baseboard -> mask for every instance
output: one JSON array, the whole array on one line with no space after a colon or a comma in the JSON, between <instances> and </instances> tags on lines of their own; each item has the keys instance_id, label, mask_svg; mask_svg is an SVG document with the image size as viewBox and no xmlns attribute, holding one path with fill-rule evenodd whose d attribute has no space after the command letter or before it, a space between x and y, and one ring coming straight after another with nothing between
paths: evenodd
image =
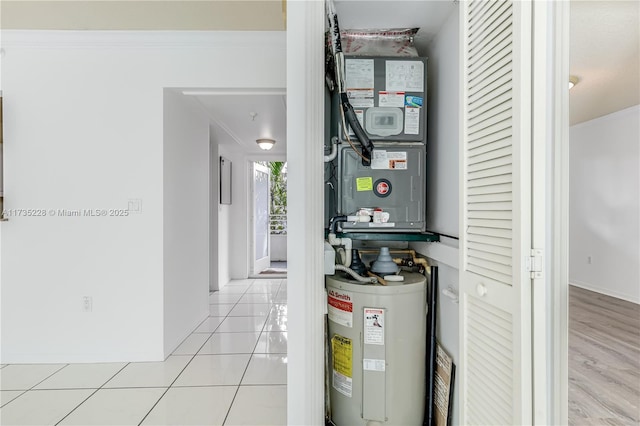
<instances>
[{"instance_id":1,"label":"baseboard","mask_svg":"<svg viewBox=\"0 0 640 426\"><path fill-rule=\"evenodd\" d=\"M626 294L598 287L579 281L575 280L571 280L569 284L570 285L601 294L623 300L636 304L640 304L640 297Z\"/></svg>"}]
</instances>

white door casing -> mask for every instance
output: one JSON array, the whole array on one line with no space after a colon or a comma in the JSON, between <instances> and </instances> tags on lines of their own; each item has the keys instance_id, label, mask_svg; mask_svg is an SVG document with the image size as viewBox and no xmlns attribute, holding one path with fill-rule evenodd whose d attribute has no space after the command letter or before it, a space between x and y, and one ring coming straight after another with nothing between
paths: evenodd
<instances>
[{"instance_id":1,"label":"white door casing","mask_svg":"<svg viewBox=\"0 0 640 426\"><path fill-rule=\"evenodd\" d=\"M532 13L530 2L469 0L460 3L461 41L461 91L460 236L460 389L461 395L460 424L530 424L532 420L531 297L531 279L526 267L531 249L531 69Z\"/></svg>"}]
</instances>

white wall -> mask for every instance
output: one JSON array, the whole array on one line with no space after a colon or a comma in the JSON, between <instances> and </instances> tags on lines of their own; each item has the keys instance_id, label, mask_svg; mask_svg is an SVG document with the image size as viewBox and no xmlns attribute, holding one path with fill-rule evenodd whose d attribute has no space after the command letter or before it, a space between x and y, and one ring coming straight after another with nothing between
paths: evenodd
<instances>
[{"instance_id":1,"label":"white wall","mask_svg":"<svg viewBox=\"0 0 640 426\"><path fill-rule=\"evenodd\" d=\"M248 277L249 263L249 230L248 193L249 189L248 178L248 161L235 144L219 144L219 154L232 162L232 205L219 205L219 243L218 247L219 253L219 277L220 289L232 279L244 279Z\"/></svg>"},{"instance_id":2,"label":"white wall","mask_svg":"<svg viewBox=\"0 0 640 426\"><path fill-rule=\"evenodd\" d=\"M219 150L218 143L215 139L214 134L214 130L210 124L209 131L209 180L210 184L209 189L209 213L210 211L209 223L209 290L214 291L219 290L220 286L219 255L219 223L220 189L220 171ZM223 285L227 283L228 280L223 283Z\"/></svg>"},{"instance_id":3,"label":"white wall","mask_svg":"<svg viewBox=\"0 0 640 426\"><path fill-rule=\"evenodd\" d=\"M219 227L218 230L218 289L222 289L231 280L230 269L230 240L232 235L230 221L231 221L230 206L226 205L219 205L218 220Z\"/></svg>"},{"instance_id":4,"label":"white wall","mask_svg":"<svg viewBox=\"0 0 640 426\"><path fill-rule=\"evenodd\" d=\"M570 127L570 246L569 273L570 283L595 291L635 302L640 304L640 141L640 106L635 106L618 112Z\"/></svg>"},{"instance_id":5,"label":"white wall","mask_svg":"<svg viewBox=\"0 0 640 426\"><path fill-rule=\"evenodd\" d=\"M163 199L164 335L164 357L168 356L195 327L209 315L209 201L210 197L209 152L209 121L201 107L193 100L172 89L165 89L164 104Z\"/></svg>"},{"instance_id":6,"label":"white wall","mask_svg":"<svg viewBox=\"0 0 640 426\"><path fill-rule=\"evenodd\" d=\"M287 261L287 235L274 234L270 236L270 259L273 261Z\"/></svg>"},{"instance_id":7,"label":"white wall","mask_svg":"<svg viewBox=\"0 0 640 426\"><path fill-rule=\"evenodd\" d=\"M161 360L175 336L164 337L164 277L163 103L164 89L174 87L236 88L240 87L285 88L285 38L283 33L115 32L51 32L3 31L2 87L5 100L5 209L127 209L130 199L141 200L142 212L125 217L16 217L2 223L2 362L81 362ZM93 296L93 312L82 312L82 296Z\"/></svg>"},{"instance_id":8,"label":"white wall","mask_svg":"<svg viewBox=\"0 0 640 426\"><path fill-rule=\"evenodd\" d=\"M430 45L427 53L428 59L428 131L427 156L427 230L455 237L459 235L458 217L459 189L458 183L459 83L458 11L456 7L452 12ZM412 247L429 258L429 263L438 266L439 290L437 305L437 337L444 350L452 356L454 364L458 365L459 355L459 305L451 299L443 295L442 291L449 288L457 294L459 287L458 241L451 238L441 237L441 243L412 243ZM458 375L455 379L452 413L452 424L458 424L459 400Z\"/></svg>"},{"instance_id":9,"label":"white wall","mask_svg":"<svg viewBox=\"0 0 640 426\"><path fill-rule=\"evenodd\" d=\"M436 36L429 45L427 53L428 60L427 69L428 73L427 147L427 188L426 221L427 229L455 237L459 236L458 219L458 209L459 197L458 193L459 109L459 65L458 46L459 38L458 11L455 7Z\"/></svg>"}]
</instances>

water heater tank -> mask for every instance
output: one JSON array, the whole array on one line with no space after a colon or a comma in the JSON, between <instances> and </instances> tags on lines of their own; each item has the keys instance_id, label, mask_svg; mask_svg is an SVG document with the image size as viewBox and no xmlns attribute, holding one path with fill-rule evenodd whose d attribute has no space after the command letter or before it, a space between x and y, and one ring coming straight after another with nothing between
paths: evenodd
<instances>
[{"instance_id":1,"label":"water heater tank","mask_svg":"<svg viewBox=\"0 0 640 426\"><path fill-rule=\"evenodd\" d=\"M426 278L420 274L402 272L404 282L389 282L388 286L376 285L363 285L349 278L338 275L326 276L328 303L330 350L330 400L333 423L337 426L422 425L425 399L426 315Z\"/></svg>"}]
</instances>

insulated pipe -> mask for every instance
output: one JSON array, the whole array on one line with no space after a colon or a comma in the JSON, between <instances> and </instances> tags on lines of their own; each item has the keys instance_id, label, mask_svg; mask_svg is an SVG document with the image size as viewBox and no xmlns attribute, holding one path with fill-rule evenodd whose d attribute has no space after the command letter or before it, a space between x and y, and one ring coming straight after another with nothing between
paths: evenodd
<instances>
[{"instance_id":1,"label":"insulated pipe","mask_svg":"<svg viewBox=\"0 0 640 426\"><path fill-rule=\"evenodd\" d=\"M332 149L330 154L324 156L324 162L327 163L335 159L337 155L337 144L338 138L335 136L331 138L331 143Z\"/></svg>"},{"instance_id":2,"label":"insulated pipe","mask_svg":"<svg viewBox=\"0 0 640 426\"><path fill-rule=\"evenodd\" d=\"M343 265L341 265L337 264L334 269L339 270L348 273L349 275L359 282L365 283L369 283L373 284L378 282L378 279L374 277L369 277L369 278L361 276L351 269Z\"/></svg>"}]
</instances>

